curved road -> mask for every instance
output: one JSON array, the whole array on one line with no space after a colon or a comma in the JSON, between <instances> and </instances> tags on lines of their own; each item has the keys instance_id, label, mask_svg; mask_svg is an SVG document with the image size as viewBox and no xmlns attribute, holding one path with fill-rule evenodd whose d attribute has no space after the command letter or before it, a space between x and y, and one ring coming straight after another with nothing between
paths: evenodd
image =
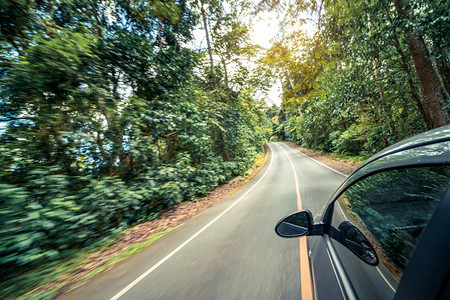
<instances>
[{"instance_id":1,"label":"curved road","mask_svg":"<svg viewBox=\"0 0 450 300\"><path fill-rule=\"evenodd\" d=\"M341 184L345 177L321 165L282 143L270 143L271 155L263 170L254 178L239 190L147 248L122 263L95 277L86 284L71 292L65 299L240 299L310 299L311 292L307 285L310 280L307 268L306 238L296 239L282 239L275 234L274 227L280 218L301 208L309 208L317 219L334 190Z\"/></svg>"}]
</instances>

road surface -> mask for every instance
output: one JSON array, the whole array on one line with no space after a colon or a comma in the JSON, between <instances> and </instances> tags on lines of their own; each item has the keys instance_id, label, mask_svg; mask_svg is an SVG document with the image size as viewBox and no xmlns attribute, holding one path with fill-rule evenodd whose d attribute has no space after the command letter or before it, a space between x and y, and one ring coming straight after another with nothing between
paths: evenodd
<instances>
[{"instance_id":1,"label":"road surface","mask_svg":"<svg viewBox=\"0 0 450 300\"><path fill-rule=\"evenodd\" d=\"M255 299L306 299L311 297L311 290L308 286L309 278L306 243L306 238L296 239L282 239L275 234L274 227L280 218L299 209L310 209L315 217L319 217L329 198L345 177L321 165L282 143L270 143L271 154L262 171L238 191L132 257L109 270L93 278L87 283L66 295L63 299Z\"/></svg>"}]
</instances>

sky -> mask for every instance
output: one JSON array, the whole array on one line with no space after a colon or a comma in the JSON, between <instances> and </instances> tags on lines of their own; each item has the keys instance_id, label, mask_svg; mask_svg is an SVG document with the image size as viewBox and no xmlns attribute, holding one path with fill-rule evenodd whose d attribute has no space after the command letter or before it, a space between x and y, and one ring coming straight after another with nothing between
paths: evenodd
<instances>
[{"instance_id":1,"label":"sky","mask_svg":"<svg viewBox=\"0 0 450 300\"><path fill-rule=\"evenodd\" d=\"M266 12L261 12L252 19L253 37L253 42L268 49L271 45L271 40L276 36L279 31L279 20L277 17L276 13Z\"/></svg>"},{"instance_id":2,"label":"sky","mask_svg":"<svg viewBox=\"0 0 450 300\"><path fill-rule=\"evenodd\" d=\"M280 30L280 16L275 12L261 12L252 20L253 36L253 42L267 49L270 48L274 38L276 37ZM281 103L281 97L282 91L281 80L278 80L271 88L266 95L260 94L257 98L266 97L266 102L270 107L273 103L280 107ZM301 28L306 34L311 36L315 31L315 24L311 21L307 21ZM306 20L308 20L309 15L303 14L305 15L299 14ZM259 0L254 0L256 5Z\"/></svg>"},{"instance_id":3,"label":"sky","mask_svg":"<svg viewBox=\"0 0 450 300\"><path fill-rule=\"evenodd\" d=\"M271 41L277 34L279 30L279 20L276 13L261 12L256 16L249 17L253 29L252 42L261 46L267 49L271 47ZM256 98L259 99L264 98L268 106L272 106L274 104L280 107L281 101L281 80L272 86L268 92L263 92L261 91L256 93ZM206 42L204 29L202 29L200 24L198 28L194 32L194 42L190 45L197 49L206 49Z\"/></svg>"},{"instance_id":4,"label":"sky","mask_svg":"<svg viewBox=\"0 0 450 300\"><path fill-rule=\"evenodd\" d=\"M267 49L271 47L271 40L274 39L279 31L279 20L276 14L267 12L261 12L252 20L253 36L253 42ZM267 93L260 93L256 95L256 99L265 98L266 103L270 106L274 104L280 107L281 103L281 81L278 80L270 89Z\"/></svg>"}]
</instances>

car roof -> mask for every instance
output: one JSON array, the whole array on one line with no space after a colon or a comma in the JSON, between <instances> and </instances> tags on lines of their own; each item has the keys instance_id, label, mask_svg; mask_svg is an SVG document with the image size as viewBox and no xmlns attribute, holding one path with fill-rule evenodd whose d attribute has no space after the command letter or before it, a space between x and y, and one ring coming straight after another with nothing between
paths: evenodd
<instances>
[{"instance_id":1,"label":"car roof","mask_svg":"<svg viewBox=\"0 0 450 300\"><path fill-rule=\"evenodd\" d=\"M428 131L404 140L389 147L379 152L370 158L352 173L341 185L330 198L328 204L336 200L348 187L372 174L391 169L401 168L405 167L441 165L450 165L450 124L433 130ZM331 212L327 211L322 217L322 221L327 222L331 217Z\"/></svg>"},{"instance_id":2,"label":"car roof","mask_svg":"<svg viewBox=\"0 0 450 300\"><path fill-rule=\"evenodd\" d=\"M393 168L410 167L421 165L450 165L450 124L433 130L428 131L404 140L389 147L379 152L367 160L348 177L330 198L330 202L333 201L351 185L372 174Z\"/></svg>"},{"instance_id":3,"label":"car roof","mask_svg":"<svg viewBox=\"0 0 450 300\"><path fill-rule=\"evenodd\" d=\"M376 160L392 154L411 149L432 144L446 141L450 141L450 125L446 125L429 131L424 132L401 141L382 150L371 157L360 166L355 172Z\"/></svg>"}]
</instances>

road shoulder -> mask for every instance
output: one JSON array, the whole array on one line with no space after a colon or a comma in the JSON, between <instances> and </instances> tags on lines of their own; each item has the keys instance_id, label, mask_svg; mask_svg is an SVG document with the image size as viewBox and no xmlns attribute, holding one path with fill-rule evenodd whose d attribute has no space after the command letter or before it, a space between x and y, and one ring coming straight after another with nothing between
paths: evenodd
<instances>
[{"instance_id":1,"label":"road shoulder","mask_svg":"<svg viewBox=\"0 0 450 300\"><path fill-rule=\"evenodd\" d=\"M321 163L338 172L344 174L342 175L349 176L363 161L344 160L340 160L330 157L330 155L302 147L292 142L284 141L282 142L287 145L305 155Z\"/></svg>"}]
</instances>

